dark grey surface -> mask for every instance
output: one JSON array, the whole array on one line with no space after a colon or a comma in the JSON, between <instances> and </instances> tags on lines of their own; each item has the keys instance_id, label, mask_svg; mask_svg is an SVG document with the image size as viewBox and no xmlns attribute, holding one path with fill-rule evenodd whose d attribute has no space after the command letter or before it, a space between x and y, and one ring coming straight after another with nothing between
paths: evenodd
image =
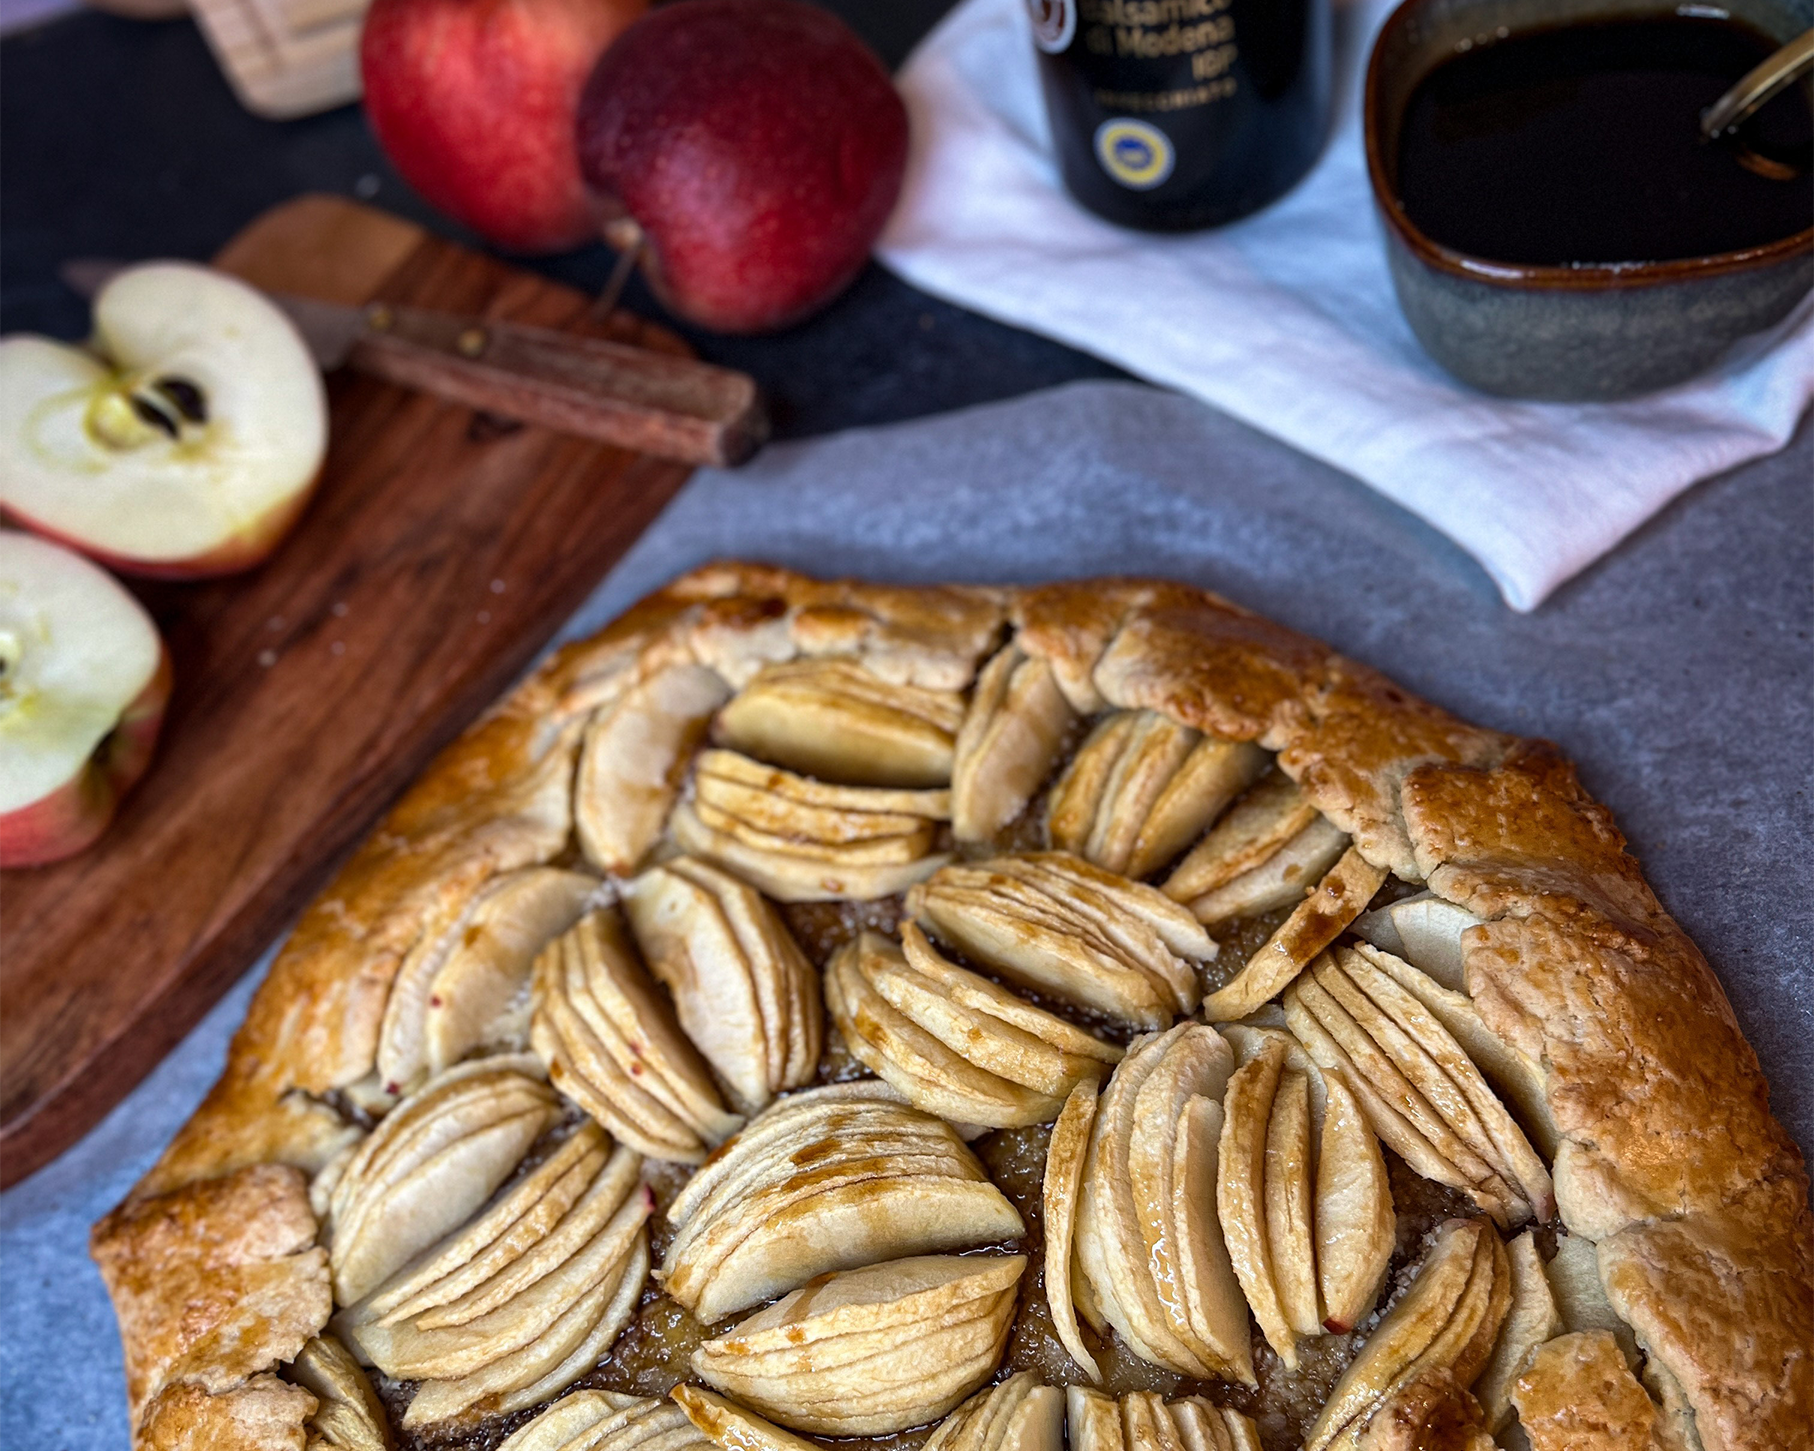
<instances>
[{"instance_id":1,"label":"dark grey surface","mask_svg":"<svg viewBox=\"0 0 1814 1451\"><path fill-rule=\"evenodd\" d=\"M1440 536L1356 482L1198 404L1130 384L1086 384L907 425L774 448L739 474L699 474L578 615L568 634L593 628L675 573L714 556L759 557L813 571L898 580L1026 581L1118 571L1171 576L1207 585L1384 669L1416 691L1482 724L1557 739L1579 764L1587 786L1614 809L1658 891L1719 970L1773 1082L1777 1110L1805 1148L1814 1138L1814 914L1807 891L1814 736L1814 436L1806 424L1789 451L1698 487L1530 616L1508 612L1479 568ZM28 1451L119 1451L127 1445L118 1344L103 1291L85 1256L86 1226L124 1193L207 1088L261 968L254 970L133 1096L70 1152L0 1201L0 1446Z\"/></svg>"}]
</instances>

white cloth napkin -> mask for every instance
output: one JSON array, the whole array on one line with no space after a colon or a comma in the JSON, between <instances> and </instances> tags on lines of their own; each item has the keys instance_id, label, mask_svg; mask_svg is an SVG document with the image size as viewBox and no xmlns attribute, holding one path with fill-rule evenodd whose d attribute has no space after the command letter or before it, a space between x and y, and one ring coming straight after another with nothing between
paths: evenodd
<instances>
[{"instance_id":1,"label":"white cloth napkin","mask_svg":"<svg viewBox=\"0 0 1814 1451\"><path fill-rule=\"evenodd\" d=\"M1153 381L1187 392L1360 478L1451 537L1480 561L1514 609L1528 610L1693 482L1784 446L1814 391L1814 298L1766 337L1741 344L1721 370L1666 392L1612 405L1518 403L1484 396L1451 379L1422 351L1396 305L1365 172L1358 95L1370 41L1394 0L1358 0L1339 15L1337 118L1332 139L1310 176L1278 204L1233 226L1179 237L1132 233L1104 223L1068 200L1052 157L1023 0L965 0L920 46L899 75L915 135L903 197L879 249L883 262L918 287L985 314L1060 339Z\"/></svg>"}]
</instances>

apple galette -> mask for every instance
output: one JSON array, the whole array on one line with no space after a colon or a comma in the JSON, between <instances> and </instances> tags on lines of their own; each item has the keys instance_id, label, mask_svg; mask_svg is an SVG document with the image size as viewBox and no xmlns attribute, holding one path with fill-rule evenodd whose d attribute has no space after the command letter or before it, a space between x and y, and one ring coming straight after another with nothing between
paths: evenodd
<instances>
[{"instance_id":1,"label":"apple galette","mask_svg":"<svg viewBox=\"0 0 1814 1451\"><path fill-rule=\"evenodd\" d=\"M940 1451L1309 1451L1791 1448L1814 1427L1814 1320L1807 1176L1717 983L1553 747L1467 726L1326 649L1195 589L1124 580L1010 590L829 584L758 566L715 566L691 574L549 662L435 762L300 921L235 1039L225 1074L145 1179L92 1237L122 1325L135 1444L151 1448L538 1451L793 1451L829 1439Z\"/></svg>"}]
</instances>

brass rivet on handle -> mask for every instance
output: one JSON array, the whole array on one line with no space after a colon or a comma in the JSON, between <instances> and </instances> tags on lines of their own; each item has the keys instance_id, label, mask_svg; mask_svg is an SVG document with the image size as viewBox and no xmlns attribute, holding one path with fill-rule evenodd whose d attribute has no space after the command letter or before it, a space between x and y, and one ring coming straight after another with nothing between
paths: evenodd
<instances>
[{"instance_id":1,"label":"brass rivet on handle","mask_svg":"<svg viewBox=\"0 0 1814 1451\"><path fill-rule=\"evenodd\" d=\"M456 348L463 356L476 357L484 350L488 340L486 332L482 328L474 327L465 330L459 334L456 340Z\"/></svg>"},{"instance_id":2,"label":"brass rivet on handle","mask_svg":"<svg viewBox=\"0 0 1814 1451\"><path fill-rule=\"evenodd\" d=\"M368 326L377 331L386 331L393 325L395 318L391 308L384 304L376 303L366 309L366 319Z\"/></svg>"}]
</instances>

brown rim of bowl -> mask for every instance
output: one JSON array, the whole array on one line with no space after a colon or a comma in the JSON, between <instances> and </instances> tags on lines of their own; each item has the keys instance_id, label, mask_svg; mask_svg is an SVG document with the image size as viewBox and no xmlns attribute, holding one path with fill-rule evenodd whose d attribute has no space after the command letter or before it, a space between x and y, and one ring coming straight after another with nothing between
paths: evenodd
<instances>
[{"instance_id":1,"label":"brown rim of bowl","mask_svg":"<svg viewBox=\"0 0 1814 1451\"><path fill-rule=\"evenodd\" d=\"M1501 262L1452 249L1434 241L1407 218L1388 180L1381 151L1378 122L1380 74L1386 42L1427 0L1403 0L1383 25L1374 41L1368 65L1363 100L1364 141L1370 183L1378 211L1399 239L1422 263L1455 277L1509 289L1568 290L1602 290L1646 287L1750 270L1814 251L1814 226L1764 246L1666 261L1548 266Z\"/></svg>"}]
</instances>

